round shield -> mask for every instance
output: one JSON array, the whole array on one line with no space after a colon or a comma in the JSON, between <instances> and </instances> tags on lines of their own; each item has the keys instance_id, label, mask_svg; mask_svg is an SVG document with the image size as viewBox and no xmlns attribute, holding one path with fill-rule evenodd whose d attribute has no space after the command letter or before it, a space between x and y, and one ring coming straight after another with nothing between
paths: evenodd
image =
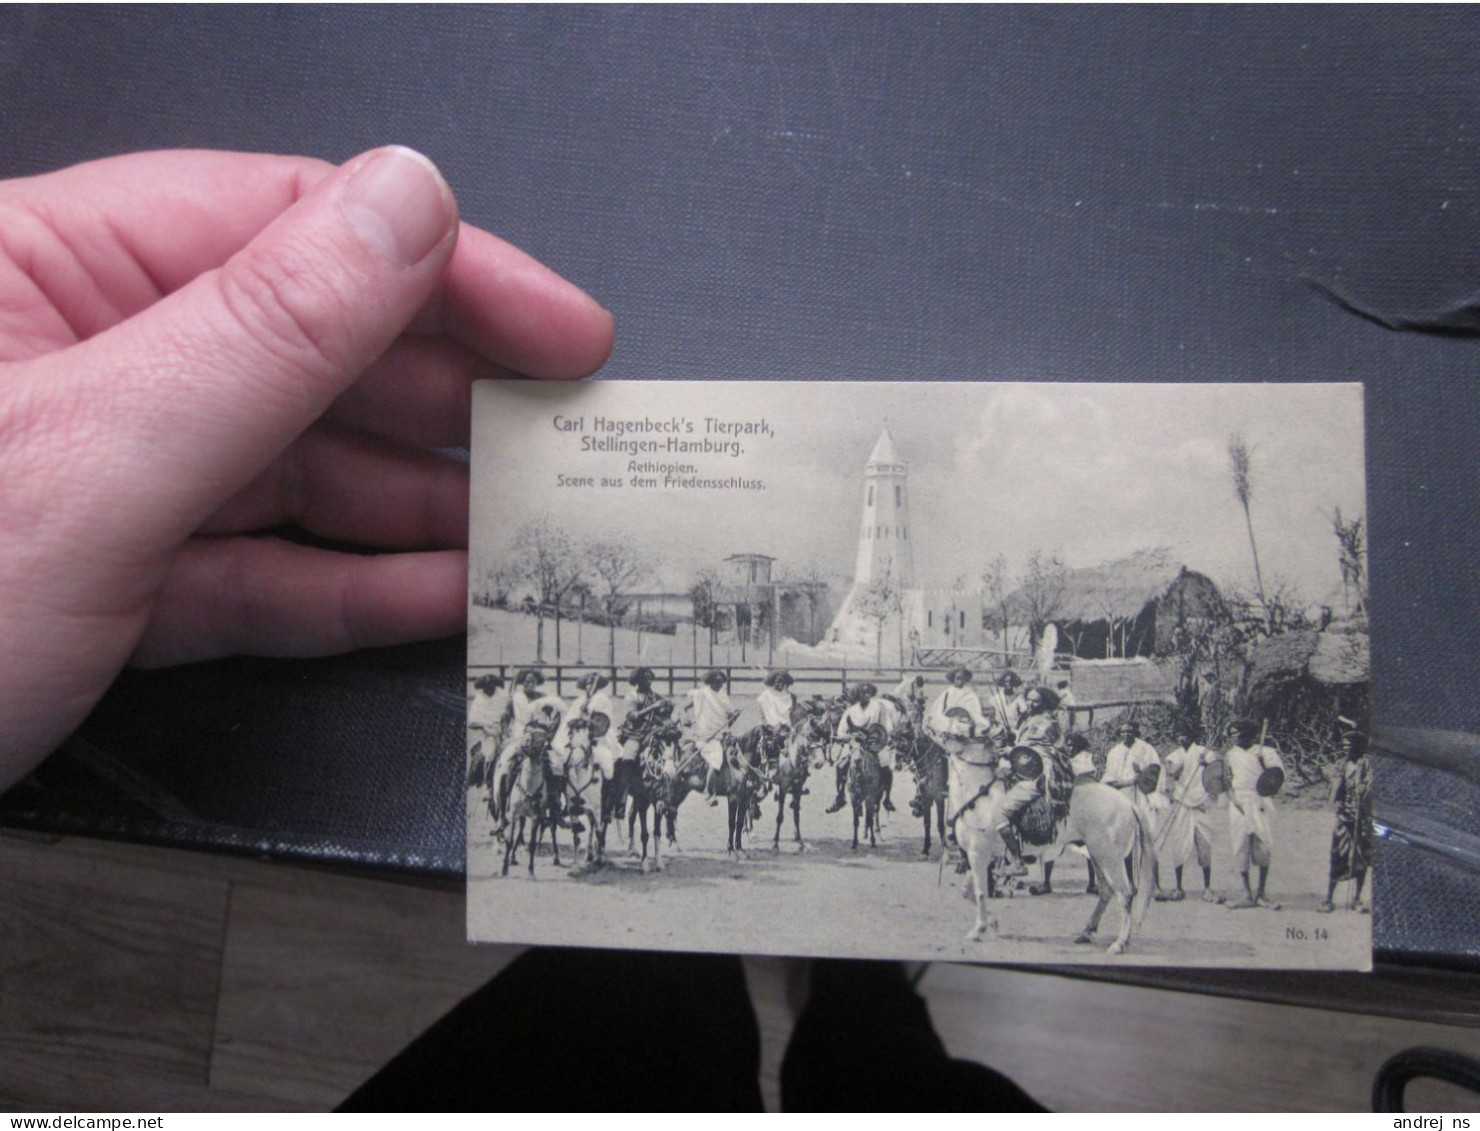
<instances>
[{"instance_id":1,"label":"round shield","mask_svg":"<svg viewBox=\"0 0 1480 1131\"><path fill-rule=\"evenodd\" d=\"M1231 787L1231 771L1225 762L1221 760L1215 760L1204 766L1202 772L1202 779L1205 790L1213 797L1218 797L1229 791Z\"/></svg>"},{"instance_id":2,"label":"round shield","mask_svg":"<svg viewBox=\"0 0 1480 1131\"><path fill-rule=\"evenodd\" d=\"M945 711L945 717L961 721L970 721L971 717L969 712L964 707L954 706Z\"/></svg>"},{"instance_id":3,"label":"round shield","mask_svg":"<svg viewBox=\"0 0 1480 1131\"><path fill-rule=\"evenodd\" d=\"M1029 781L1042 777L1044 770L1043 758L1039 751L1027 746L1018 746L1011 750L1008 756L1014 776L1020 780Z\"/></svg>"},{"instance_id":4,"label":"round shield","mask_svg":"<svg viewBox=\"0 0 1480 1131\"><path fill-rule=\"evenodd\" d=\"M1150 765L1143 767L1136 775L1136 787L1139 792L1147 795L1156 792L1160 780L1161 770L1160 765Z\"/></svg>"},{"instance_id":5,"label":"round shield","mask_svg":"<svg viewBox=\"0 0 1480 1131\"><path fill-rule=\"evenodd\" d=\"M1273 797L1282 789L1285 779L1284 771L1279 766L1269 766L1262 771L1257 779L1255 789L1257 794L1262 797Z\"/></svg>"}]
</instances>

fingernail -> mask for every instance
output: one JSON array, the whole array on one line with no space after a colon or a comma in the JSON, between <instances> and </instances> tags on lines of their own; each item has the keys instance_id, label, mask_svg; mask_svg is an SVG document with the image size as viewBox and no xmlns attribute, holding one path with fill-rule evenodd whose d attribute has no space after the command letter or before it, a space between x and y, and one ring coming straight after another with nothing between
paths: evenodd
<instances>
[{"instance_id":1,"label":"fingernail","mask_svg":"<svg viewBox=\"0 0 1480 1131\"><path fill-rule=\"evenodd\" d=\"M406 147L394 146L373 153L357 168L342 193L343 212L361 237L390 261L407 267L421 261L442 241L454 221L455 209L452 194L435 166L427 157Z\"/></svg>"}]
</instances>

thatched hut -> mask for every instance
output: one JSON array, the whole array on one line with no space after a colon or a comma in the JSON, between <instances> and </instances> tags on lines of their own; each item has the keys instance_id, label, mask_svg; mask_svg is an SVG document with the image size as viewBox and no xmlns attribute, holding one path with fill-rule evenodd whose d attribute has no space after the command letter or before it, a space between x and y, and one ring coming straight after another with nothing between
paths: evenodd
<instances>
[{"instance_id":1,"label":"thatched hut","mask_svg":"<svg viewBox=\"0 0 1480 1131\"><path fill-rule=\"evenodd\" d=\"M1258 640L1253 651L1248 685L1247 708L1251 715L1270 720L1272 733L1297 732L1315 727L1335 731L1331 721L1339 715L1355 719L1366 719L1370 706L1369 685L1370 673L1369 640L1365 621L1347 622L1326 631L1314 629L1296 630Z\"/></svg>"},{"instance_id":2,"label":"thatched hut","mask_svg":"<svg viewBox=\"0 0 1480 1131\"><path fill-rule=\"evenodd\" d=\"M1222 598L1213 580L1174 561L1166 550L1149 550L1121 560L1086 568L1065 570L1055 582L1056 594L1030 593L1021 588L1009 598L1010 608L1026 621L1028 609L1038 608L1042 619L1057 627L1056 651L1081 659L1152 657L1169 645L1172 628L1215 615L1222 606Z\"/></svg>"}]
</instances>

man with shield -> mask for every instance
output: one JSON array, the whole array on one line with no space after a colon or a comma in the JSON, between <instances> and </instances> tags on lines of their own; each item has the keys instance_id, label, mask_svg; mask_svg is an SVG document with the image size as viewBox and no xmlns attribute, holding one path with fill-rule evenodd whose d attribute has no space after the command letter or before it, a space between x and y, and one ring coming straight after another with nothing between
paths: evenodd
<instances>
[{"instance_id":1,"label":"man with shield","mask_svg":"<svg viewBox=\"0 0 1480 1131\"><path fill-rule=\"evenodd\" d=\"M1006 790L995 798L988 821L998 832L1010 860L1004 875L1019 876L1026 874L1019 823L1020 814L1034 801L1044 795L1047 784L1055 773L1054 755L1062 734L1055 713L1060 705L1057 694L1049 689L1035 686L1024 694L1025 713L1019 721L1015 737L1016 745L999 761L998 777L1006 783ZM1051 867L1045 864L1043 882L1029 889L1034 894L1048 894L1051 890Z\"/></svg>"},{"instance_id":2,"label":"man with shield","mask_svg":"<svg viewBox=\"0 0 1480 1131\"><path fill-rule=\"evenodd\" d=\"M888 791L892 782L893 749L887 740L899 725L900 715L895 705L886 698L878 697L875 684L864 682L855 686L852 693L853 702L844 713L837 726L835 741L847 743L837 761L836 782L837 792L835 800L825 811L830 814L840 811L846 804L845 794L848 768L854 753L853 744L873 728L878 728L885 739L878 752L884 809L893 812L894 806L888 801Z\"/></svg>"},{"instance_id":3,"label":"man with shield","mask_svg":"<svg viewBox=\"0 0 1480 1131\"><path fill-rule=\"evenodd\" d=\"M1149 796L1159 788L1162 770L1161 760L1154 747L1141 738L1141 728L1134 719L1126 719L1117 726L1117 743L1107 752L1102 782L1117 789L1135 805L1150 829L1155 827L1155 811Z\"/></svg>"},{"instance_id":4,"label":"man with shield","mask_svg":"<svg viewBox=\"0 0 1480 1131\"><path fill-rule=\"evenodd\" d=\"M651 745L658 732L671 717L674 707L672 701L659 695L652 687L656 677L651 667L639 666L631 671L626 682L635 691L630 708L618 729L614 770L608 779L616 783L611 815L618 820L625 818L627 797L632 780L628 775L640 773L638 758Z\"/></svg>"},{"instance_id":5,"label":"man with shield","mask_svg":"<svg viewBox=\"0 0 1480 1131\"><path fill-rule=\"evenodd\" d=\"M1244 898L1228 906L1232 909L1262 907L1279 911L1280 905L1265 896L1273 846L1270 817L1273 807L1272 799L1285 782L1283 762L1275 748L1265 744L1263 727L1245 718L1229 724L1231 743L1224 755L1225 773L1228 795L1230 841L1244 888ZM1251 865L1259 868L1257 889L1250 885Z\"/></svg>"}]
</instances>

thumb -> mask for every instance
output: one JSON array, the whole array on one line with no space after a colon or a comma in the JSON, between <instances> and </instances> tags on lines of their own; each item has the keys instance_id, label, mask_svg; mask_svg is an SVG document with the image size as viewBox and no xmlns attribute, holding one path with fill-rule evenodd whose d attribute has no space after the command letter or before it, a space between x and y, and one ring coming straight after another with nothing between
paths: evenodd
<instances>
[{"instance_id":1,"label":"thumb","mask_svg":"<svg viewBox=\"0 0 1480 1131\"><path fill-rule=\"evenodd\" d=\"M258 474L391 344L437 289L452 254L458 228L456 203L448 186L429 159L404 147L389 147L357 157L317 184L219 268L206 273L132 319L48 359L58 367L50 386L81 413L98 441L85 461L102 482L126 482L136 505L128 508L126 537L143 549L185 537L203 517Z\"/></svg>"}]
</instances>

